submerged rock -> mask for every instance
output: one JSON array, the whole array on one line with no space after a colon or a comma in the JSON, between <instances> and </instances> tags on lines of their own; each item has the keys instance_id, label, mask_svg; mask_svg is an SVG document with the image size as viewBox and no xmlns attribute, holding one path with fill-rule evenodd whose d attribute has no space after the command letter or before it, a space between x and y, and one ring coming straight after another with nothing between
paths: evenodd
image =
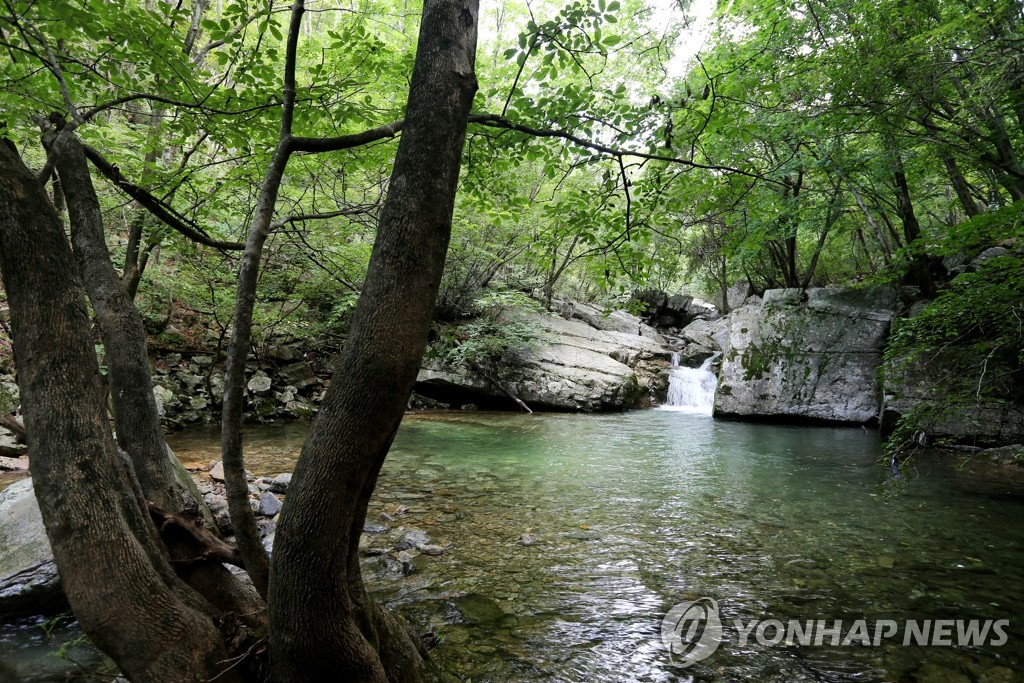
<instances>
[{"instance_id":1,"label":"submerged rock","mask_svg":"<svg viewBox=\"0 0 1024 683\"><path fill-rule=\"evenodd\" d=\"M715 415L725 417L816 420L833 422L866 423L877 419L881 396L878 374L895 307L895 295L889 290L823 288L804 291L798 289L768 290L762 302L749 303L733 311L729 317L729 343L725 351L715 403Z\"/></svg>"},{"instance_id":2,"label":"submerged rock","mask_svg":"<svg viewBox=\"0 0 1024 683\"><path fill-rule=\"evenodd\" d=\"M425 532L418 530L410 530L405 533L398 542L396 546L396 550L400 551L412 548L418 548L431 544L431 539Z\"/></svg>"}]
</instances>

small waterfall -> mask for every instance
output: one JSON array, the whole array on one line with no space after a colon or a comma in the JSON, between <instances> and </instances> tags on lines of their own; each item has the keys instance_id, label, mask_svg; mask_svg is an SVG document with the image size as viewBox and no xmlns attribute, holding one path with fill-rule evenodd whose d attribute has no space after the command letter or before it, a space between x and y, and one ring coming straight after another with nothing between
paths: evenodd
<instances>
[{"instance_id":1,"label":"small waterfall","mask_svg":"<svg viewBox=\"0 0 1024 683\"><path fill-rule=\"evenodd\" d=\"M664 409L705 414L711 415L713 408L714 397L717 383L717 376L708 369L719 354L710 357L697 369L679 366L679 353L673 353L671 357L672 367L670 371L668 392Z\"/></svg>"}]
</instances>

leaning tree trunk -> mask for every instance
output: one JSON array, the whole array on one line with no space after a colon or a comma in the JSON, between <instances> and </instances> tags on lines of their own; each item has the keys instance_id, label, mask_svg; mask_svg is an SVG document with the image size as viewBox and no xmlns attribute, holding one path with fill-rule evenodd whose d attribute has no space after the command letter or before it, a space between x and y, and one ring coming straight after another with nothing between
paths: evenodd
<instances>
[{"instance_id":1,"label":"leaning tree trunk","mask_svg":"<svg viewBox=\"0 0 1024 683\"><path fill-rule=\"evenodd\" d=\"M0 140L0 270L10 305L14 342L19 364L19 383L27 430L32 435L34 484L39 506L67 597L86 634L115 661L132 681L191 682L215 677L224 670L227 654L212 618L212 608L175 576L163 555L127 458L119 453L108 425L83 290L61 224L42 186L20 159L12 143ZM237 680L230 670L216 680Z\"/></svg>"},{"instance_id":2,"label":"leaning tree trunk","mask_svg":"<svg viewBox=\"0 0 1024 683\"><path fill-rule=\"evenodd\" d=\"M294 683L334 680L377 682L418 680L419 660L410 638L390 616L376 608L366 594L359 567L358 542L378 474L400 423L424 350L447 248L468 115L477 86L474 71L478 0L426 0L403 132L362 293L331 385L296 467L275 537L269 600L273 680Z\"/></svg>"},{"instance_id":3,"label":"leaning tree trunk","mask_svg":"<svg viewBox=\"0 0 1024 683\"><path fill-rule=\"evenodd\" d=\"M76 135L66 140L55 166L63 185L70 222L73 248L103 341L118 443L129 456L146 500L165 512L192 517L201 525L201 497L184 468L170 452L164 440L153 392L143 321L124 283L114 269L105 240L101 210L91 179L83 147ZM173 534L165 534L165 540L182 578L222 610L244 616L249 625L259 626L265 608L259 596L245 586L218 561L189 562L207 550L195 543L193 538L175 528ZM44 143L51 145L56 133L44 135Z\"/></svg>"}]
</instances>

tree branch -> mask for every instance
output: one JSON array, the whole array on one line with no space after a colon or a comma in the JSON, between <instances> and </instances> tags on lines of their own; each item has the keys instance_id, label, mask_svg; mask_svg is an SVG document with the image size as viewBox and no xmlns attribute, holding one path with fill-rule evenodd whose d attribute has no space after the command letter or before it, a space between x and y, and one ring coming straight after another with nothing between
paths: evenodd
<instances>
[{"instance_id":1,"label":"tree branch","mask_svg":"<svg viewBox=\"0 0 1024 683\"><path fill-rule=\"evenodd\" d=\"M395 137L404 127L406 121L400 120L372 129L354 134L329 138L291 137L291 148L292 152L320 153L352 148L364 145L383 139Z\"/></svg>"},{"instance_id":2,"label":"tree branch","mask_svg":"<svg viewBox=\"0 0 1024 683\"><path fill-rule=\"evenodd\" d=\"M691 168L715 171L750 177L778 184L777 181L762 175L727 166L703 164L682 158L614 148L587 140L566 131L546 128L542 129L523 125L494 114L474 114L469 116L469 123L519 132L535 137L560 138L573 143L578 146L617 158L632 157L681 165Z\"/></svg>"},{"instance_id":3,"label":"tree branch","mask_svg":"<svg viewBox=\"0 0 1024 683\"><path fill-rule=\"evenodd\" d=\"M208 235L204 230L144 189L128 181L122 176L119 168L108 161L96 150L88 146L84 146L86 157L102 175L164 223L186 237L201 244L222 250L244 250L244 243L216 240Z\"/></svg>"}]
</instances>

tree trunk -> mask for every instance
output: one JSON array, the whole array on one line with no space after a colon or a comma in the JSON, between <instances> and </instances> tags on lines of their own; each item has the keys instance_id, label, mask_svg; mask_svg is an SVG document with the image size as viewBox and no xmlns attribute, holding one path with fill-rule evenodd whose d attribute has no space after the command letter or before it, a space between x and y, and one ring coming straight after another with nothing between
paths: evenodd
<instances>
[{"instance_id":1,"label":"tree trunk","mask_svg":"<svg viewBox=\"0 0 1024 683\"><path fill-rule=\"evenodd\" d=\"M0 270L10 304L15 347L19 361L19 384L27 428L32 435L32 469L37 499L66 595L86 634L116 662L132 681L193 682L198 678L236 681L235 673L225 669L227 653L212 618L212 608L176 577L163 555L140 494L128 460L120 455L107 422L82 286L60 222L43 188L18 156L12 143L1 141L0 152Z\"/></svg>"},{"instance_id":2,"label":"tree trunk","mask_svg":"<svg viewBox=\"0 0 1024 683\"><path fill-rule=\"evenodd\" d=\"M180 511L183 496L189 496L187 489L176 481L174 469L163 441L152 385L143 322L113 267L105 240L101 210L93 186L80 140L73 133L66 141L55 165L61 180L68 208L73 248L81 276L93 307L105 350L118 443L130 456L138 480L147 499L165 509ZM43 137L48 148L57 134L52 132Z\"/></svg>"},{"instance_id":3,"label":"tree trunk","mask_svg":"<svg viewBox=\"0 0 1024 683\"><path fill-rule=\"evenodd\" d=\"M910 272L915 282L921 289L921 293L926 297L933 297L937 291L929 269L927 256L915 242L920 235L920 225L915 213L903 162L902 157L898 151L894 151L894 167L893 171L896 194L897 213L903 225L904 238L911 252Z\"/></svg>"},{"instance_id":4,"label":"tree trunk","mask_svg":"<svg viewBox=\"0 0 1024 683\"><path fill-rule=\"evenodd\" d=\"M165 444L154 397L143 322L123 282L114 269L105 240L101 209L93 187L83 147L77 136L73 135L66 140L55 166L62 181L70 219L73 248L81 276L89 296L104 345L118 445L128 454L145 499L170 513L199 515L203 502L189 476ZM172 561L179 562L187 581L222 610L247 615L250 625L257 625L263 612L261 600L218 562L185 562L203 552L186 538L175 535L167 539ZM55 133L47 133L43 141L52 143Z\"/></svg>"},{"instance_id":5,"label":"tree trunk","mask_svg":"<svg viewBox=\"0 0 1024 683\"><path fill-rule=\"evenodd\" d=\"M943 151L941 155L943 163L946 169L955 192L967 216L972 217L979 215L983 212L971 195L970 187L954 158L948 151Z\"/></svg>"},{"instance_id":6,"label":"tree trunk","mask_svg":"<svg viewBox=\"0 0 1024 683\"><path fill-rule=\"evenodd\" d=\"M236 297L232 320L232 334L228 345L225 369L221 442L227 499L238 548L255 587L265 599L268 594L270 564L250 507L248 487L245 475L242 432L244 405L245 371L252 336L253 318L260 263L263 247L270 232L278 194L291 153L292 124L296 91L295 74L297 44L304 8L303 0L294 0L292 8L287 41L281 125L278 142L262 183L255 214L249 230L237 279Z\"/></svg>"},{"instance_id":7,"label":"tree trunk","mask_svg":"<svg viewBox=\"0 0 1024 683\"><path fill-rule=\"evenodd\" d=\"M377 610L366 594L359 567L358 542L378 474L400 423L420 365L447 250L468 114L477 87L474 71L478 0L426 0L403 131L364 286L341 357L309 438L298 461L276 534L269 606L273 680L291 683L337 680L374 682L419 680L419 659L409 638L391 617Z\"/></svg>"}]
</instances>

